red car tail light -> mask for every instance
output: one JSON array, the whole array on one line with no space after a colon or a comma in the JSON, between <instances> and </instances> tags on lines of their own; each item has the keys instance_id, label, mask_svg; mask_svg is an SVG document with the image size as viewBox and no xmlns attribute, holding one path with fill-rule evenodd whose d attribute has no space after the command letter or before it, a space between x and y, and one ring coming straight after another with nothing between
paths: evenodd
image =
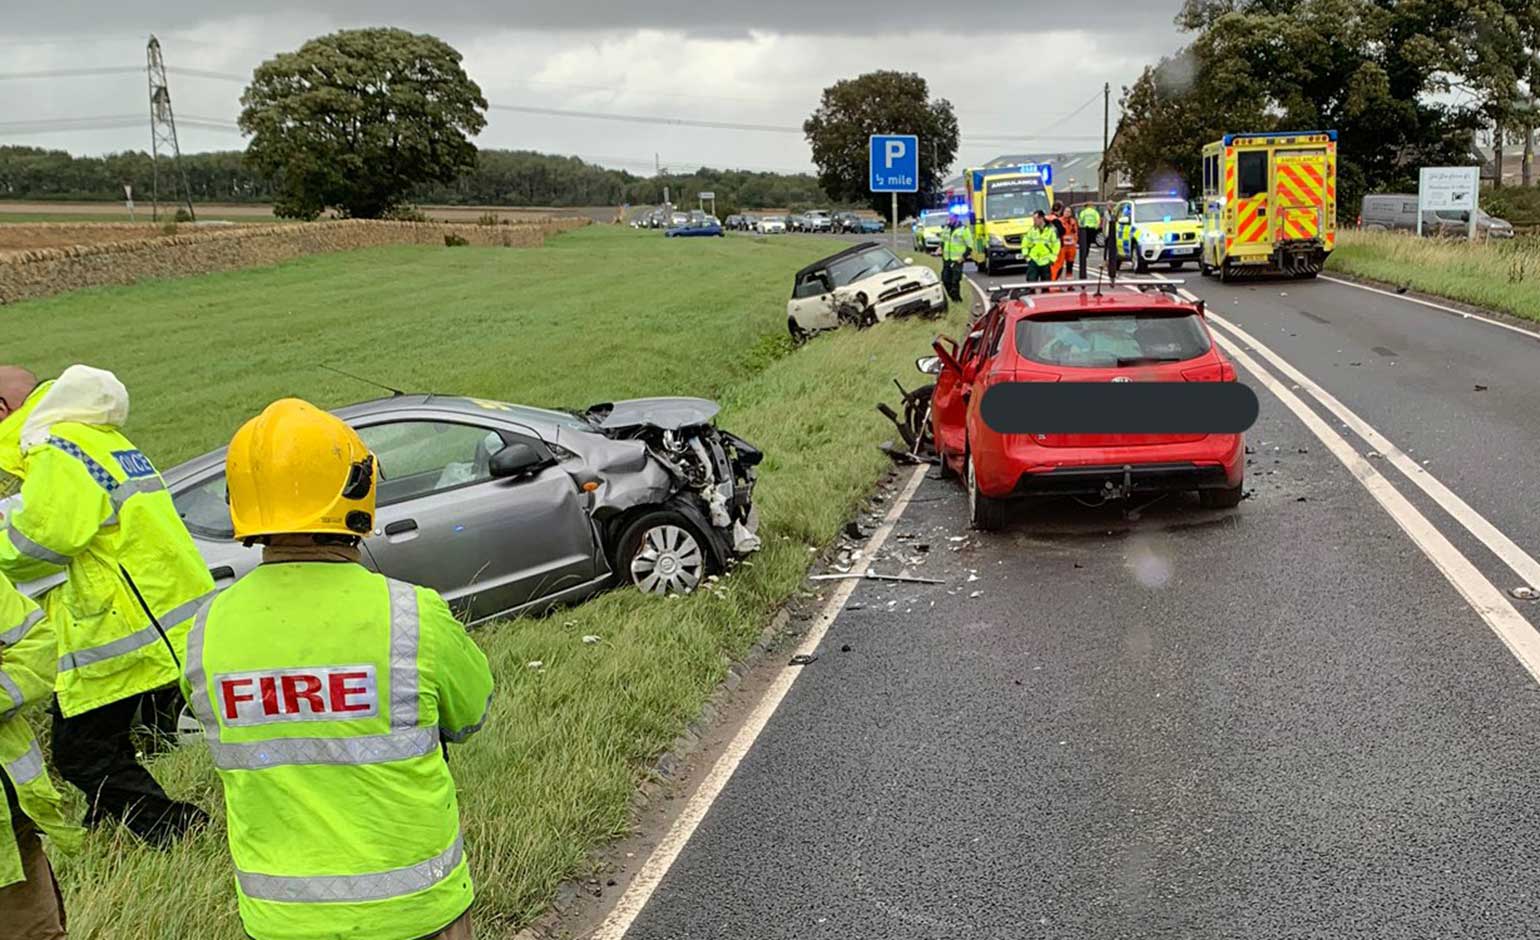
<instances>
[{"instance_id":1,"label":"red car tail light","mask_svg":"<svg viewBox=\"0 0 1540 940\"><path fill-rule=\"evenodd\" d=\"M1182 370L1183 377L1186 381L1195 382L1232 382L1237 381L1237 376L1233 366L1228 360L1216 357L1216 361L1194 368Z\"/></svg>"}]
</instances>

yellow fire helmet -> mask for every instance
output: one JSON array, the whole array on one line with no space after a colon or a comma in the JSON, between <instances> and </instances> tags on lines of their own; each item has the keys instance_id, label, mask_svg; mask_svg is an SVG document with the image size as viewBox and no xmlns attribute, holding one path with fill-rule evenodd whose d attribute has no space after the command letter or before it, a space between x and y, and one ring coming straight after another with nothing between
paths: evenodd
<instances>
[{"instance_id":1,"label":"yellow fire helmet","mask_svg":"<svg viewBox=\"0 0 1540 940\"><path fill-rule=\"evenodd\" d=\"M229 507L236 539L247 540L278 534L329 534L364 536L373 526L377 469L373 458L356 432L341 419L302 400L287 397L274 402L238 430L228 447L226 463Z\"/></svg>"}]
</instances>

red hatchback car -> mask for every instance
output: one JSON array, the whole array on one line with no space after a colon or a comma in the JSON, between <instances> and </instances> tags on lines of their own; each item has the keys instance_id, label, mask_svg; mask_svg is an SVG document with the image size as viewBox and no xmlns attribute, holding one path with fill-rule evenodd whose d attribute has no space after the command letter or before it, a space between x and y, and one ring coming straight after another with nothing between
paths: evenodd
<instances>
[{"instance_id":1,"label":"red hatchback car","mask_svg":"<svg viewBox=\"0 0 1540 940\"><path fill-rule=\"evenodd\" d=\"M1180 282L1144 281L1105 286L1068 282L997 289L987 310L960 348L950 339L933 343L940 363L932 400L931 423L943 474L961 477L969 493L970 523L985 531L1003 526L1009 499L1035 495L1062 495L1106 499L1126 498L1134 494L1197 490L1204 507L1236 507L1243 495L1244 449L1243 434L1001 434L989 428L980 416L980 404L988 387L1005 382L1234 382L1236 371L1215 345L1204 318L1202 302L1180 288Z\"/></svg>"}]
</instances>

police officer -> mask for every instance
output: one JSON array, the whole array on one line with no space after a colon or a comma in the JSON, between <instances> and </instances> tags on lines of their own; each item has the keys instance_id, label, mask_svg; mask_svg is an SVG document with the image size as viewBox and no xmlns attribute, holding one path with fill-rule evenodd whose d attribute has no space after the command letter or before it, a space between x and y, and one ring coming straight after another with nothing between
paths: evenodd
<instances>
[{"instance_id":1,"label":"police officer","mask_svg":"<svg viewBox=\"0 0 1540 940\"><path fill-rule=\"evenodd\" d=\"M355 936L372 940L471 940L472 883L465 857L455 789L441 742L462 742L485 721L493 684L487 660L436 592L375 574L359 563L359 539L373 528L379 470L357 433L336 417L296 398L276 401L238 430L229 447L225 466L234 537L263 547L263 563L202 608L188 638L183 690L205 733L224 790L240 917L254 940Z\"/></svg>"},{"instance_id":2,"label":"police officer","mask_svg":"<svg viewBox=\"0 0 1540 940\"><path fill-rule=\"evenodd\" d=\"M57 651L51 626L37 605L17 591L4 575L0 575L0 781L5 797L0 824L0 922L5 928L4 936L18 940L62 940L66 937L63 903L38 833L46 834L55 848L75 849L83 832L65 818L60 797L45 770L42 752L27 719L19 713L24 706L49 700L53 691Z\"/></svg>"},{"instance_id":3,"label":"police officer","mask_svg":"<svg viewBox=\"0 0 1540 940\"><path fill-rule=\"evenodd\" d=\"M973 250L972 238L959 215L954 213L949 215L947 231L943 235L941 253L943 261L942 281L949 298L954 301L962 301L960 286L962 280L964 263Z\"/></svg>"},{"instance_id":4,"label":"police officer","mask_svg":"<svg viewBox=\"0 0 1540 940\"><path fill-rule=\"evenodd\" d=\"M1101 215L1095 203L1093 202L1085 205L1080 211L1077 219L1080 233L1079 270L1079 278L1083 280L1087 278L1087 268L1090 251L1100 231L1102 223Z\"/></svg>"},{"instance_id":5,"label":"police officer","mask_svg":"<svg viewBox=\"0 0 1540 940\"><path fill-rule=\"evenodd\" d=\"M138 759L129 733L137 711L155 709L151 691L174 685L180 672L179 656L194 613L213 591L212 580L152 462L119 431L128 414L128 393L111 373L76 364L54 381L39 383L31 372L18 366L0 366L0 472L20 482L0 538L0 573L19 583L61 574L66 578L46 595L43 608L58 646L51 751L60 774L87 795L87 826L120 818L140 839L163 844L207 817L197 806L171 800Z\"/></svg>"},{"instance_id":6,"label":"police officer","mask_svg":"<svg viewBox=\"0 0 1540 940\"><path fill-rule=\"evenodd\" d=\"M1055 228L1048 224L1045 214L1041 209L1034 213L1032 227L1022 236L1022 255L1027 264L1027 281L1031 282L1052 280L1052 267L1060 252L1060 241Z\"/></svg>"}]
</instances>

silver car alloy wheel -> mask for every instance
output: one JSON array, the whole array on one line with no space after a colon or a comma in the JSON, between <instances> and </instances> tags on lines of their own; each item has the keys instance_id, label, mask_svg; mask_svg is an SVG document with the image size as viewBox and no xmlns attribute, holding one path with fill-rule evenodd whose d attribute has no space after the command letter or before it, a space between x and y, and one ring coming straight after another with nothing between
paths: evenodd
<instances>
[{"instance_id":1,"label":"silver car alloy wheel","mask_svg":"<svg viewBox=\"0 0 1540 940\"><path fill-rule=\"evenodd\" d=\"M653 594L690 593L700 584L705 571L705 558L700 546L693 535L681 527L662 523L651 528L644 533L637 551L630 563L632 581L643 592Z\"/></svg>"}]
</instances>

